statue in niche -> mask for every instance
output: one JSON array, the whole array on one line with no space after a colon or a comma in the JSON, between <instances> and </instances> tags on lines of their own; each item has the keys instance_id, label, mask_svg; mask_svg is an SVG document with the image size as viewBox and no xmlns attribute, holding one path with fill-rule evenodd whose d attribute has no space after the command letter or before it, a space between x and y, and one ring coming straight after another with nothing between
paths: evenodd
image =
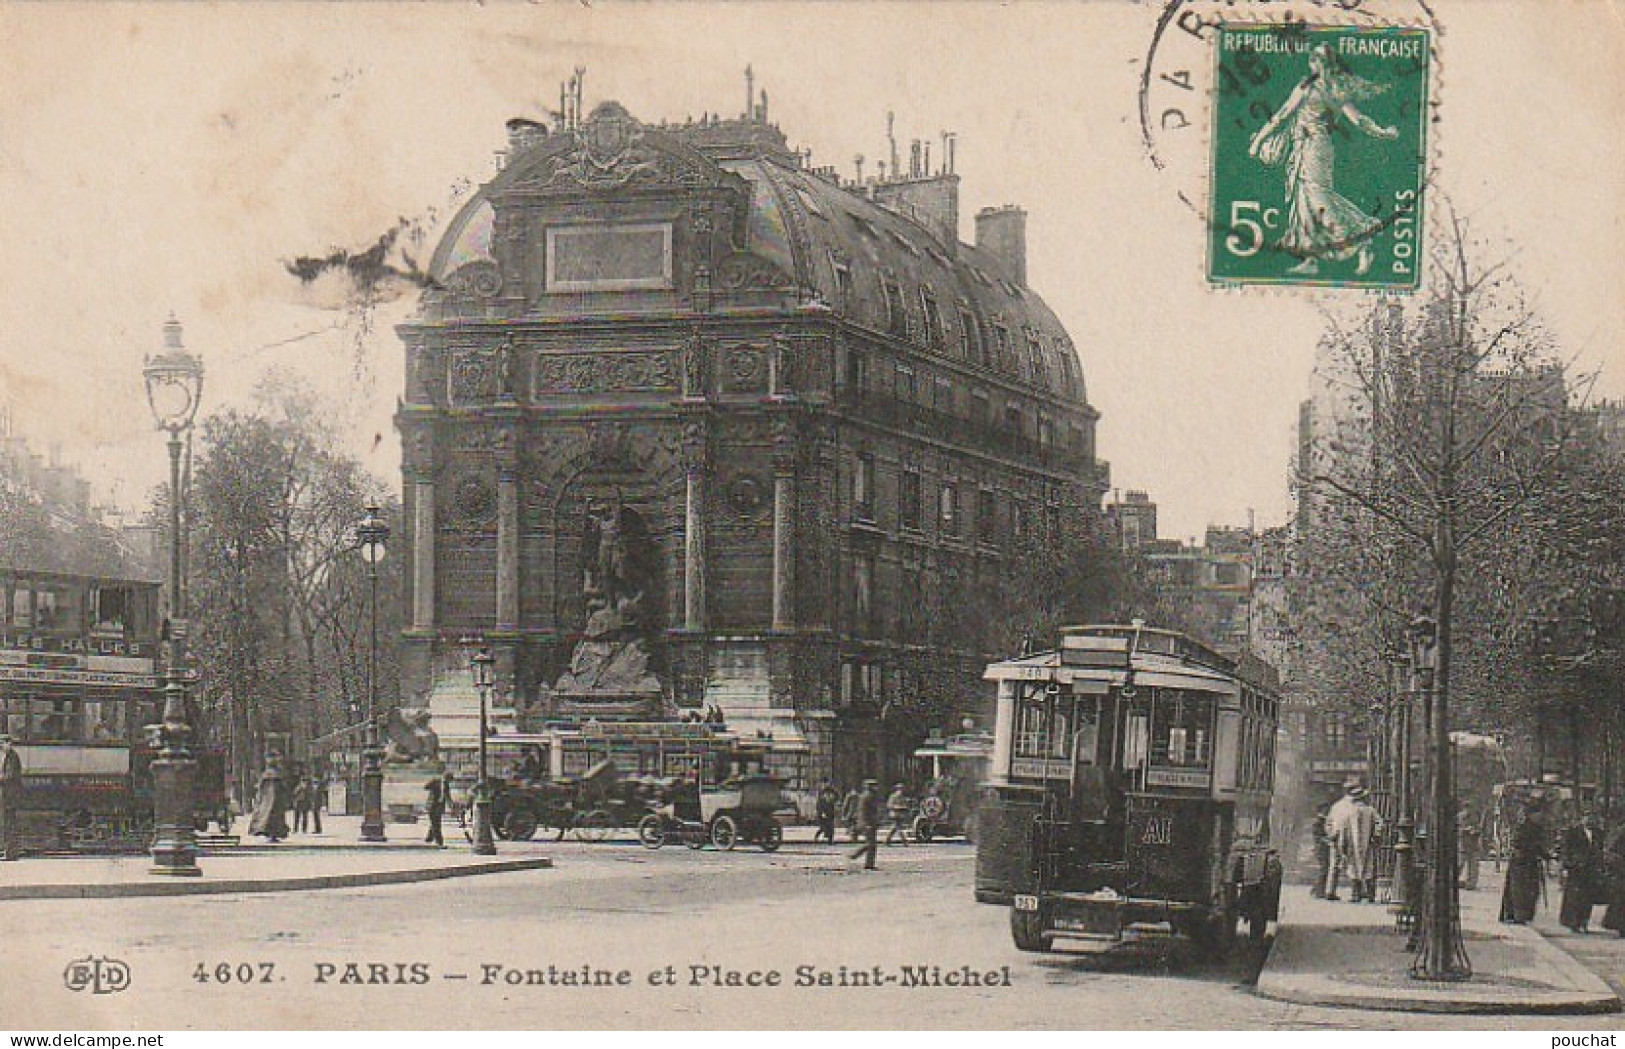
<instances>
[{"instance_id":1,"label":"statue in niche","mask_svg":"<svg viewBox=\"0 0 1625 1049\"><path fill-rule=\"evenodd\" d=\"M511 400L515 395L512 376L514 349L513 340L510 336L497 346L493 352L494 395L501 400Z\"/></svg>"},{"instance_id":2,"label":"statue in niche","mask_svg":"<svg viewBox=\"0 0 1625 1049\"><path fill-rule=\"evenodd\" d=\"M560 677L553 690L559 693L647 694L661 691L660 679L649 669L649 653L644 633L645 595L651 581L644 560L647 537L639 517L623 505L618 491L614 501L590 500L584 513L582 586L587 606L581 637L572 654L569 670Z\"/></svg>"}]
</instances>

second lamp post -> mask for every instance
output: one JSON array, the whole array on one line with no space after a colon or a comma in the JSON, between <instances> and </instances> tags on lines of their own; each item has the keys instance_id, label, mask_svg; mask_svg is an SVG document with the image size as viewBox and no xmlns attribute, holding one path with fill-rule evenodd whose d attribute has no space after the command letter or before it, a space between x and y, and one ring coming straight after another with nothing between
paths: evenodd
<instances>
[{"instance_id":1,"label":"second lamp post","mask_svg":"<svg viewBox=\"0 0 1625 1049\"><path fill-rule=\"evenodd\" d=\"M494 657L490 648L481 646L471 658L471 670L480 705L479 728L478 776L473 807L474 818L473 853L481 855L495 855L496 851L491 822L491 800L487 760L488 738L489 733L488 716L489 695L494 683L493 669Z\"/></svg>"},{"instance_id":2,"label":"second lamp post","mask_svg":"<svg viewBox=\"0 0 1625 1049\"><path fill-rule=\"evenodd\" d=\"M379 507L373 503L366 508L366 516L356 527L357 544L368 567L370 598L370 638L367 686L366 729L363 753L362 788L363 814L360 836L362 841L381 842L386 840L382 806L382 758L376 717L378 664L378 565L384 559L390 528L379 515Z\"/></svg>"}]
</instances>

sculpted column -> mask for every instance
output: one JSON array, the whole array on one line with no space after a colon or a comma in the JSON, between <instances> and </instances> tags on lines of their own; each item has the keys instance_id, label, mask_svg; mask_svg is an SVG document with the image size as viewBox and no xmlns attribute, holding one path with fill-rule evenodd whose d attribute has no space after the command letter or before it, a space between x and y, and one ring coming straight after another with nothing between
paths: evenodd
<instances>
[{"instance_id":1,"label":"sculpted column","mask_svg":"<svg viewBox=\"0 0 1625 1049\"><path fill-rule=\"evenodd\" d=\"M417 476L413 483L414 522L412 630L417 631L432 631L435 624L435 544L436 522L435 487L430 473L425 472Z\"/></svg>"},{"instance_id":2,"label":"sculpted column","mask_svg":"<svg viewBox=\"0 0 1625 1049\"><path fill-rule=\"evenodd\" d=\"M794 629L794 529L793 520L794 498L794 435L786 421L781 420L776 427L774 443L772 626L775 631Z\"/></svg>"},{"instance_id":3,"label":"sculpted column","mask_svg":"<svg viewBox=\"0 0 1625 1049\"><path fill-rule=\"evenodd\" d=\"M517 479L518 468L515 453L515 435L511 429L505 428L498 432L495 445L498 460L496 626L499 631L513 631L519 627L519 499Z\"/></svg>"},{"instance_id":4,"label":"sculpted column","mask_svg":"<svg viewBox=\"0 0 1625 1049\"><path fill-rule=\"evenodd\" d=\"M705 429L702 422L692 421L685 426L683 445L686 477L685 511L684 578L685 585L684 630L702 632L705 625L704 529L704 509Z\"/></svg>"}]
</instances>

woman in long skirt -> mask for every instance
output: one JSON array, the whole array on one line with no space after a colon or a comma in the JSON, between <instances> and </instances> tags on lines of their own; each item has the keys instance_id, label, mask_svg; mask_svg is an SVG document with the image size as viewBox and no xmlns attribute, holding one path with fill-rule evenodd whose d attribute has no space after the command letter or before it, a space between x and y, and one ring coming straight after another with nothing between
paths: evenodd
<instances>
[{"instance_id":1,"label":"woman in long skirt","mask_svg":"<svg viewBox=\"0 0 1625 1049\"><path fill-rule=\"evenodd\" d=\"M1525 925L1533 919L1544 884L1545 862L1550 858L1544 821L1538 811L1528 812L1514 833L1501 905L1500 921Z\"/></svg>"},{"instance_id":2,"label":"woman in long skirt","mask_svg":"<svg viewBox=\"0 0 1625 1049\"><path fill-rule=\"evenodd\" d=\"M249 834L262 836L272 843L287 837L289 832L286 816L288 792L283 783L278 762L272 761L263 772L257 788L254 811L250 823Z\"/></svg>"}]
</instances>

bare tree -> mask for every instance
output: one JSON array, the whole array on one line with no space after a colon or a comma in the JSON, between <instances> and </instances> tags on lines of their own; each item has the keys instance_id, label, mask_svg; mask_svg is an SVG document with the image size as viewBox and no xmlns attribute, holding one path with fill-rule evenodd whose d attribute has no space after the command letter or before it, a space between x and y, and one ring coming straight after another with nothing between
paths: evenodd
<instances>
[{"instance_id":1,"label":"bare tree","mask_svg":"<svg viewBox=\"0 0 1625 1049\"><path fill-rule=\"evenodd\" d=\"M1321 509L1381 524L1384 567L1372 566L1382 584L1370 591L1387 619L1403 613L1402 593L1421 582L1437 645L1428 736L1432 787L1429 800L1431 860L1414 975L1429 979L1463 979L1472 973L1460 932L1456 875L1456 804L1448 757L1462 584L1479 580L1486 566L1474 553L1518 536L1557 483L1570 414L1565 370L1556 362L1548 339L1501 263L1483 265L1458 216L1449 211L1430 266L1430 290L1409 308L1394 302L1380 308L1355 330L1331 320L1325 343L1346 387L1370 412L1354 436L1312 465L1306 482Z\"/></svg>"}]
</instances>

